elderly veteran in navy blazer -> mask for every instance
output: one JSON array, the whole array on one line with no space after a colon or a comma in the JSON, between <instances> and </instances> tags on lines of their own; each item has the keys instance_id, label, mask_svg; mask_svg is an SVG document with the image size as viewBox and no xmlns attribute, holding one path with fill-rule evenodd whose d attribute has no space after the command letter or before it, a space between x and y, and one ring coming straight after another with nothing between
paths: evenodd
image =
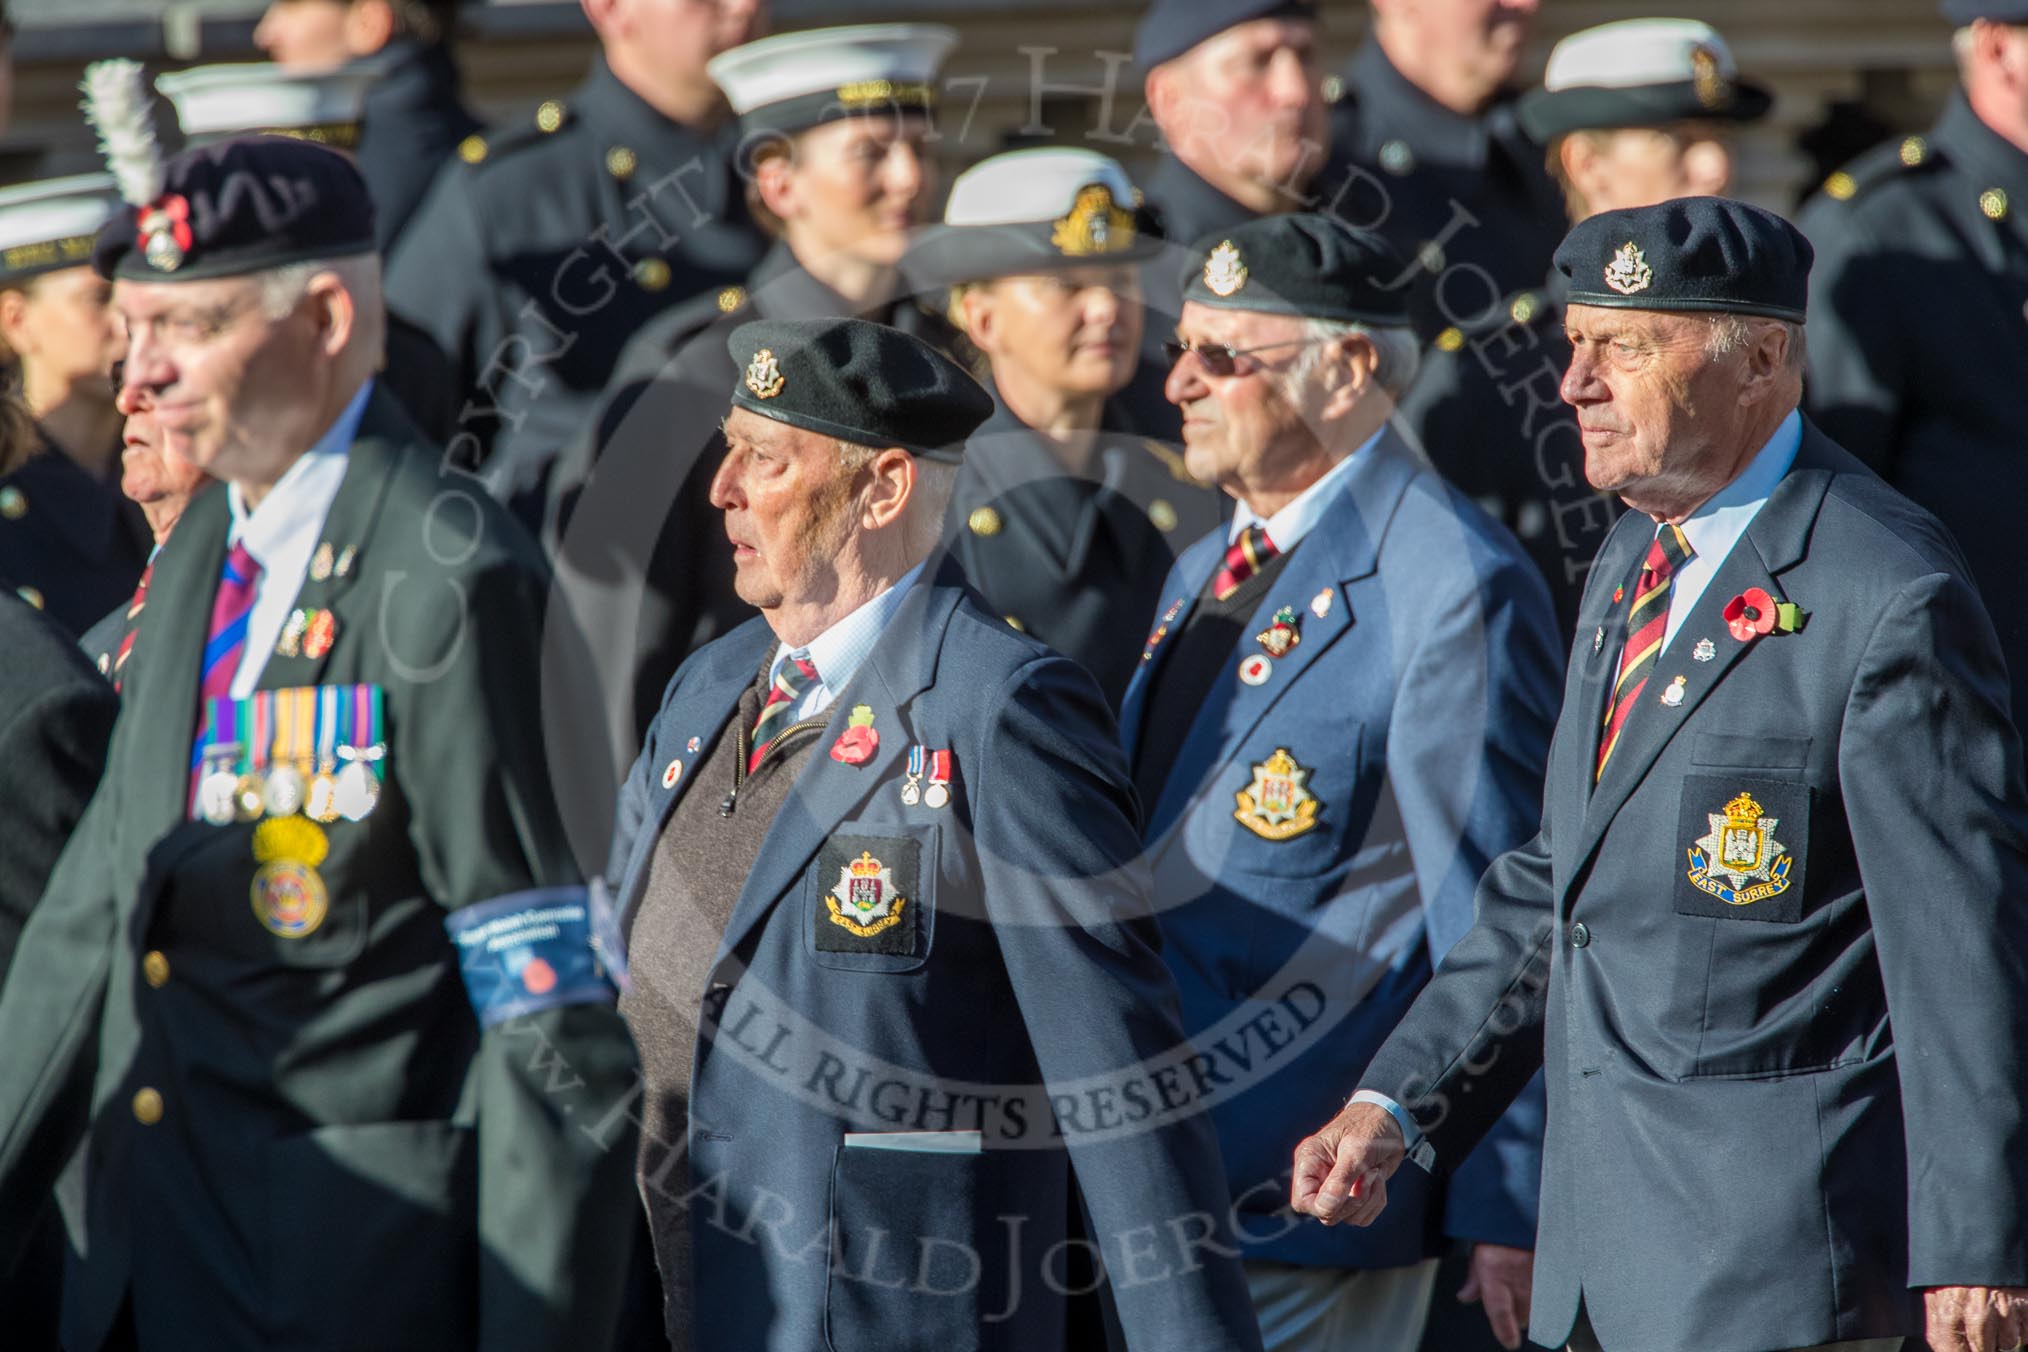
<instances>
[{"instance_id":1,"label":"elderly veteran in navy blazer","mask_svg":"<svg viewBox=\"0 0 2028 1352\"><path fill-rule=\"evenodd\" d=\"M375 380L382 309L370 206L357 173L339 153L298 140L254 136L131 169L158 194L101 231L93 258L127 324L126 384L144 390L166 446L224 482L193 500L155 560L103 779L24 930L0 1000L0 1271L12 1265L37 1206L75 1158L84 1161L81 1187L58 1189L79 1240L64 1282L63 1342L67 1348L580 1349L609 1341L634 1214L626 1125L592 1137L578 1125L621 1109L637 1068L585 896L557 815L534 726L545 576L533 543L484 493L457 484Z\"/></svg>"},{"instance_id":2,"label":"elderly veteran in navy blazer","mask_svg":"<svg viewBox=\"0 0 2028 1352\"><path fill-rule=\"evenodd\" d=\"M1096 1278L1067 1275L1101 1254L1127 1347L1179 1352L1260 1348L1232 1248L1224 1180L1206 1119L1159 1104L1151 1085L1188 1055L1149 909L1131 790L1099 689L1080 668L1006 625L931 561L963 442L992 409L989 397L952 362L900 331L851 319L750 322L729 336L740 374L724 429L729 450L714 482L743 595L762 615L694 655L676 675L622 795L612 861L634 984L621 1006L644 1051L641 1177L678 1347L865 1352L1085 1348L1066 1333L1067 1292L1089 1293Z\"/></svg>"},{"instance_id":3,"label":"elderly veteran in navy blazer","mask_svg":"<svg viewBox=\"0 0 2028 1352\"><path fill-rule=\"evenodd\" d=\"M1478 920L1367 1070L1354 1101L1297 1150L1293 1204L1324 1219L1371 1223L1414 1169L1395 1173L1406 1147L1441 1171L1462 1160L1537 1066L1545 1066L1550 1101L1532 1331L1538 1343L1614 1351L1754 1352L1824 1346L1889 1350L1926 1333L1932 1348L1987 1351L2021 1344L2028 1271L2023 1047L2028 1047L2028 801L1995 631L1949 534L1799 416L1810 244L1785 220L1744 204L1694 197L1588 219L1559 248L1574 356L1562 393L1580 414L1591 482L1630 503L1591 575L1536 839L1499 859L1478 889Z\"/></svg>"},{"instance_id":4,"label":"elderly veteran in navy blazer","mask_svg":"<svg viewBox=\"0 0 2028 1352\"><path fill-rule=\"evenodd\" d=\"M1210 1060L1211 1085L1198 1085L1220 1134L1256 1304L1270 1348L1414 1348L1428 1307L1438 1235L1476 1242L1470 1288L1510 1347L1521 1339L1534 1223L1539 1106L1523 1105L1446 1189L1422 1188L1383 1228L1365 1233L1293 1228L1282 1204L1288 1151L1305 1123L1336 1108L1450 945L1471 925L1471 891L1484 867L1534 828L1555 702L1558 640L1545 589L1510 535L1436 476L1390 425L1394 397L1414 377L1416 349L1391 245L1326 216L1271 217L1205 238L1194 251L1167 393L1182 409L1188 466L1238 500L1233 522L1188 549L1170 576L1121 719L1141 801L1168 957L1182 993L1186 1027Z\"/></svg>"}]
</instances>

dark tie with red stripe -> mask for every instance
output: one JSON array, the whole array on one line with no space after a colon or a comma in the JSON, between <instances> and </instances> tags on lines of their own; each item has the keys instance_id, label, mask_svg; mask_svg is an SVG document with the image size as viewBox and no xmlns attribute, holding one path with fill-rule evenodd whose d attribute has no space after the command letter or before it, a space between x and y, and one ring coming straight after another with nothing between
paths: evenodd
<instances>
[{"instance_id":1,"label":"dark tie with red stripe","mask_svg":"<svg viewBox=\"0 0 2028 1352\"><path fill-rule=\"evenodd\" d=\"M819 679L817 670L807 657L792 654L777 670L767 699L756 720L747 773L757 770L767 749L792 723L792 713L801 696Z\"/></svg>"},{"instance_id":2,"label":"dark tie with red stripe","mask_svg":"<svg viewBox=\"0 0 2028 1352\"><path fill-rule=\"evenodd\" d=\"M1679 527L1664 523L1652 541L1628 611L1626 639L1613 692L1607 708L1595 777L1600 777L1653 670L1666 635L1672 578L1696 553Z\"/></svg>"},{"instance_id":3,"label":"dark tie with red stripe","mask_svg":"<svg viewBox=\"0 0 2028 1352\"><path fill-rule=\"evenodd\" d=\"M152 576L152 559L144 569L126 614L124 631L108 674L117 693L123 688L124 668L134 643L139 618L145 607L147 593Z\"/></svg>"},{"instance_id":4,"label":"dark tie with red stripe","mask_svg":"<svg viewBox=\"0 0 2028 1352\"><path fill-rule=\"evenodd\" d=\"M1213 598L1221 602L1228 599L1269 560L1280 552L1262 525L1255 524L1245 528L1238 539L1227 549L1223 566L1213 579L1212 588Z\"/></svg>"}]
</instances>

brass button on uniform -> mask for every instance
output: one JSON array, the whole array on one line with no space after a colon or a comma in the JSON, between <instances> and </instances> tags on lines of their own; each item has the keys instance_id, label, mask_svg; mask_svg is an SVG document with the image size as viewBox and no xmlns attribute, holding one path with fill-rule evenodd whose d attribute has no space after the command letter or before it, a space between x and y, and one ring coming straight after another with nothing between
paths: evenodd
<instances>
[{"instance_id":1,"label":"brass button on uniform","mask_svg":"<svg viewBox=\"0 0 2028 1352\"><path fill-rule=\"evenodd\" d=\"M17 594L30 605L39 610L43 609L45 605L45 598L39 590L31 586L22 586L17 589Z\"/></svg>"},{"instance_id":2,"label":"brass button on uniform","mask_svg":"<svg viewBox=\"0 0 2028 1352\"><path fill-rule=\"evenodd\" d=\"M973 510L968 517L968 528L976 535L986 538L990 538L1000 533L1003 527L1001 515L996 509L990 506L982 506Z\"/></svg>"},{"instance_id":3,"label":"brass button on uniform","mask_svg":"<svg viewBox=\"0 0 2028 1352\"><path fill-rule=\"evenodd\" d=\"M132 1112L137 1121L143 1125L154 1125L161 1120L164 1110L163 1099L159 1092L150 1087L143 1087L134 1094L131 1103Z\"/></svg>"},{"instance_id":4,"label":"brass button on uniform","mask_svg":"<svg viewBox=\"0 0 2028 1352\"><path fill-rule=\"evenodd\" d=\"M1460 328L1454 326L1445 328L1434 341L1437 348L1446 353L1455 353L1463 347L1465 339Z\"/></svg>"},{"instance_id":5,"label":"brass button on uniform","mask_svg":"<svg viewBox=\"0 0 2028 1352\"><path fill-rule=\"evenodd\" d=\"M150 987L161 988L166 984L170 975L170 965L165 955L160 950L151 950L144 955L142 962L142 970L144 978Z\"/></svg>"},{"instance_id":6,"label":"brass button on uniform","mask_svg":"<svg viewBox=\"0 0 2028 1352\"><path fill-rule=\"evenodd\" d=\"M1010 614L1004 617L1006 623L1017 632L1021 632L1025 633L1025 626L1019 618Z\"/></svg>"},{"instance_id":7,"label":"brass button on uniform","mask_svg":"<svg viewBox=\"0 0 2028 1352\"><path fill-rule=\"evenodd\" d=\"M10 520L17 520L25 516L28 506L25 496L18 488L11 486L0 488L0 516Z\"/></svg>"},{"instance_id":8,"label":"brass button on uniform","mask_svg":"<svg viewBox=\"0 0 2028 1352\"><path fill-rule=\"evenodd\" d=\"M488 146L483 136L475 133L467 137L458 145L457 152L460 159L467 164L477 164L484 161L488 153Z\"/></svg>"},{"instance_id":9,"label":"brass button on uniform","mask_svg":"<svg viewBox=\"0 0 2028 1352\"><path fill-rule=\"evenodd\" d=\"M1167 499L1157 498L1150 503L1148 514L1150 522L1159 530L1166 532L1175 530L1179 519L1175 507Z\"/></svg>"},{"instance_id":10,"label":"brass button on uniform","mask_svg":"<svg viewBox=\"0 0 2028 1352\"><path fill-rule=\"evenodd\" d=\"M645 258L636 263L632 271L636 283L645 291L658 292L668 286L672 276L670 266L661 258Z\"/></svg>"},{"instance_id":11,"label":"brass button on uniform","mask_svg":"<svg viewBox=\"0 0 2028 1352\"><path fill-rule=\"evenodd\" d=\"M1926 143L1921 136L1911 135L1902 142L1899 149L1899 156L1904 166L1915 167L1921 165L1926 157L1927 151Z\"/></svg>"},{"instance_id":12,"label":"brass button on uniform","mask_svg":"<svg viewBox=\"0 0 2028 1352\"><path fill-rule=\"evenodd\" d=\"M560 102L553 100L542 102L536 112L536 124L543 133L553 133L563 125L565 110Z\"/></svg>"},{"instance_id":13,"label":"brass button on uniform","mask_svg":"<svg viewBox=\"0 0 2028 1352\"><path fill-rule=\"evenodd\" d=\"M1990 219L1997 222L2005 219L2009 210L2009 199L2005 191L1998 188L1991 188L1982 193L1979 199L1979 205L1982 213Z\"/></svg>"},{"instance_id":14,"label":"brass button on uniform","mask_svg":"<svg viewBox=\"0 0 2028 1352\"><path fill-rule=\"evenodd\" d=\"M743 288L736 286L732 286L721 289L715 302L720 312L729 314L736 310L745 302L745 292Z\"/></svg>"},{"instance_id":15,"label":"brass button on uniform","mask_svg":"<svg viewBox=\"0 0 2028 1352\"><path fill-rule=\"evenodd\" d=\"M632 177L638 166L637 153L625 146L614 146L607 151L605 162L609 173L616 179L624 181Z\"/></svg>"}]
</instances>

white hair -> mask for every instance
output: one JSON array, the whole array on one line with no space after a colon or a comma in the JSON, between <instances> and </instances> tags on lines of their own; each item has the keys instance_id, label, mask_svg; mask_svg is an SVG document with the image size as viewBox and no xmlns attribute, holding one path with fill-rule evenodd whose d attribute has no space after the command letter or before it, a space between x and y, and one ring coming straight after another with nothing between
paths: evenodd
<instances>
[{"instance_id":1,"label":"white hair","mask_svg":"<svg viewBox=\"0 0 2028 1352\"><path fill-rule=\"evenodd\" d=\"M1368 340L1375 352L1374 383L1391 398L1397 398L1414 380L1419 368L1420 348L1412 330L1406 328L1376 327L1342 321L1311 319L1305 321L1303 338L1308 344L1289 368L1289 385L1292 391L1307 383L1328 359L1336 342L1348 336L1358 336Z\"/></svg>"},{"instance_id":2,"label":"white hair","mask_svg":"<svg viewBox=\"0 0 2028 1352\"><path fill-rule=\"evenodd\" d=\"M1803 325L1792 321L1739 315L1734 313L1718 313L1708 316L1705 353L1708 357L1721 358L1732 355L1756 339L1770 327L1778 327L1789 335L1785 366L1792 371L1802 371L1806 358L1806 339Z\"/></svg>"},{"instance_id":3,"label":"white hair","mask_svg":"<svg viewBox=\"0 0 2028 1352\"><path fill-rule=\"evenodd\" d=\"M363 311L369 304L378 309L381 295L381 263L377 254L368 253L332 259L316 259L281 265L255 274L254 278L260 289L263 312L269 320L286 318L307 295L310 283L317 274L328 272L336 274Z\"/></svg>"},{"instance_id":4,"label":"white hair","mask_svg":"<svg viewBox=\"0 0 2028 1352\"><path fill-rule=\"evenodd\" d=\"M959 467L945 462L914 455L915 483L911 496L906 544L911 558L925 557L935 549L941 540L943 522L954 494ZM835 438L841 466L847 474L855 473L880 453L882 449Z\"/></svg>"}]
</instances>

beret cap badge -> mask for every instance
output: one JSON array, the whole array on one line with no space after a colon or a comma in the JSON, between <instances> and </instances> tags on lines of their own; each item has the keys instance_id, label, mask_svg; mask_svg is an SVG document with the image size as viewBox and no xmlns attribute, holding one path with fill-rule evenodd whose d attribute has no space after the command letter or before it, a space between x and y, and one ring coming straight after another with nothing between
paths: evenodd
<instances>
[{"instance_id":1,"label":"beret cap badge","mask_svg":"<svg viewBox=\"0 0 2028 1352\"><path fill-rule=\"evenodd\" d=\"M1111 189L1103 184L1091 184L1079 190L1069 212L1054 223L1051 242L1061 255L1075 257L1106 254L1131 249L1136 235L1133 215L1115 203Z\"/></svg>"},{"instance_id":2,"label":"beret cap badge","mask_svg":"<svg viewBox=\"0 0 2028 1352\"><path fill-rule=\"evenodd\" d=\"M1225 240L1213 249L1206 259L1203 270L1204 286L1214 294L1222 298L1234 295L1245 285L1249 273L1238 250L1230 240Z\"/></svg>"},{"instance_id":3,"label":"beret cap badge","mask_svg":"<svg viewBox=\"0 0 2028 1352\"><path fill-rule=\"evenodd\" d=\"M785 379L780 371L777 361L771 349L763 348L755 352L744 373L745 387L758 398L764 400L771 399L780 394L785 384Z\"/></svg>"},{"instance_id":4,"label":"beret cap badge","mask_svg":"<svg viewBox=\"0 0 2028 1352\"><path fill-rule=\"evenodd\" d=\"M181 267L194 238L189 223L189 203L181 194L168 194L137 210L137 225L144 242L144 256L150 265L160 271L174 271Z\"/></svg>"},{"instance_id":5,"label":"beret cap badge","mask_svg":"<svg viewBox=\"0 0 2028 1352\"><path fill-rule=\"evenodd\" d=\"M1653 270L1646 260L1642 250L1631 240L1618 249L1604 272L1605 283L1618 294L1631 296L1646 290L1652 285L1654 277Z\"/></svg>"}]
</instances>

